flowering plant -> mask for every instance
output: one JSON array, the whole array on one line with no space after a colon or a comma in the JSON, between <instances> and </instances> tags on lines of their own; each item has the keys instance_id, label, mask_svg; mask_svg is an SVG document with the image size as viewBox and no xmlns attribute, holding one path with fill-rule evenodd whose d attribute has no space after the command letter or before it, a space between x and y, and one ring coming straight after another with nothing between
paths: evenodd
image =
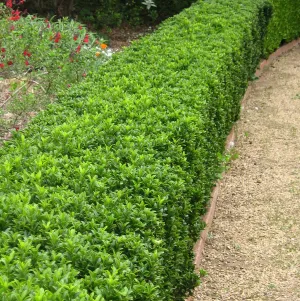
<instances>
[{"instance_id":1,"label":"flowering plant","mask_svg":"<svg viewBox=\"0 0 300 301\"><path fill-rule=\"evenodd\" d=\"M18 9L12 9L13 1L7 1L6 13L0 16L0 77L1 81L0 86L4 92L0 96L0 109L2 109L2 118L0 125L0 136L10 128L16 126L20 120L28 118L24 115L43 108L48 103L54 101L57 93L84 79L88 71L95 70L107 59L104 41L93 33L87 32L86 28L80 23L64 18L55 22L32 15L25 15ZM2 4L0 11L5 8ZM6 118L8 113L11 118Z\"/></svg>"}]
</instances>

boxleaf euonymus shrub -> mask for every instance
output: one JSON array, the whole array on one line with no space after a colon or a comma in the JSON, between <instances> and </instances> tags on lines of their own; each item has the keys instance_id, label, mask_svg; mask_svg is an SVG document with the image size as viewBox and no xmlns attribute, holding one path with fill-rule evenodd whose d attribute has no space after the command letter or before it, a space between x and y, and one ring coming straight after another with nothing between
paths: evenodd
<instances>
[{"instance_id":1,"label":"boxleaf euonymus shrub","mask_svg":"<svg viewBox=\"0 0 300 301\"><path fill-rule=\"evenodd\" d=\"M92 74L83 82L59 97L59 101L37 116L26 131L20 132L0 150L1 165L0 170L0 293L2 300L83 300L120 301L133 300L140 301L183 300L199 280L194 273L192 247L203 225L199 218L205 211L211 188L219 172L219 157L223 151L224 140L233 123L239 116L239 102L264 50L264 39L272 8L269 2L262 0L212 0L199 2L180 14L166 21L156 33L137 42Z\"/></svg>"},{"instance_id":2,"label":"boxleaf euonymus shrub","mask_svg":"<svg viewBox=\"0 0 300 301\"><path fill-rule=\"evenodd\" d=\"M267 55L277 49L280 45L284 43L289 42L296 38L300 35L300 2L293 0L270 0L274 8L274 12L272 18L268 27L268 32L265 41L265 54Z\"/></svg>"}]
</instances>

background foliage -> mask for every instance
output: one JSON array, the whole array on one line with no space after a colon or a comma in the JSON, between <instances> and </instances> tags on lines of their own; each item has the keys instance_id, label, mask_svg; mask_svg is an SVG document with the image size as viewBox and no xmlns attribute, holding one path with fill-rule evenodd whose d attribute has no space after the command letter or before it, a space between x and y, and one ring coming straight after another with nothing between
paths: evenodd
<instances>
[{"instance_id":1,"label":"background foliage","mask_svg":"<svg viewBox=\"0 0 300 301\"><path fill-rule=\"evenodd\" d=\"M66 16L78 17L83 22L93 25L94 27L113 26L117 26L124 22L133 25L154 23L156 21L160 21L180 12L183 9L191 5L196 0L154 0L155 5L148 9L143 0L93 0L89 1L79 0L27 0L24 4L30 13L34 13L56 15L61 17Z\"/></svg>"}]
</instances>

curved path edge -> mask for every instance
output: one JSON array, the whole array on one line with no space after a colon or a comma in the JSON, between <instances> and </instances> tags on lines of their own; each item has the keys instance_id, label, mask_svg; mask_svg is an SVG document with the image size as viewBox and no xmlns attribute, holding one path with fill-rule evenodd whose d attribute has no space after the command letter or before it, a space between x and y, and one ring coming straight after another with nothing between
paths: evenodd
<instances>
[{"instance_id":1,"label":"curved path edge","mask_svg":"<svg viewBox=\"0 0 300 301\"><path fill-rule=\"evenodd\" d=\"M219 193L220 180L218 181L213 189L211 194L211 198L208 207L207 212L203 218L206 225L205 229L201 232L199 240L195 244L194 248L195 260L194 258L195 271L199 273L201 261L203 257L204 250L205 244L213 219L215 213L216 205ZM297 39L283 46L278 49L268 57L268 59L261 61L255 73L255 76L260 77L264 71L264 69L272 63L276 59L283 54L289 51L295 47L300 44L300 38ZM226 149L228 150L235 140L235 124L231 131L226 140ZM250 83L240 103L243 104L247 98L251 90L251 85ZM195 299L191 296L186 299L186 301L192 301Z\"/></svg>"}]
</instances>

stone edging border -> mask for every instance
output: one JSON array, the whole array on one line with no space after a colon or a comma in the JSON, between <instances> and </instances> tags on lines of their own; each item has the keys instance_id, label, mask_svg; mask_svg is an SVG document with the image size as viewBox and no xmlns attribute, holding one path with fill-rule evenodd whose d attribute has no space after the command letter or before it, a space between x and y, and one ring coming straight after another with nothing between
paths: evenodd
<instances>
[{"instance_id":1,"label":"stone edging border","mask_svg":"<svg viewBox=\"0 0 300 301\"><path fill-rule=\"evenodd\" d=\"M207 238L212 222L215 212L216 205L220 187L220 181L218 181L216 185L213 189L211 194L211 198L209 203L209 207L203 219L206 225L205 229L202 231L199 239L196 243L194 247L194 252L195 256L194 263L196 272L199 272L200 268L201 261L203 257L204 251L205 242ZM268 66L277 58L283 54L289 51L296 46L300 44L300 38L293 41L281 47L269 56L267 60L263 60L260 64L255 73L255 76L260 77L263 73L264 69ZM231 145L234 144L235 138L235 127L234 125L231 131L226 140L226 149L230 149ZM244 104L249 94L251 89L251 85L249 85L243 98L241 101L242 104ZM188 301L192 301L195 299L191 296L185 300Z\"/></svg>"}]
</instances>

